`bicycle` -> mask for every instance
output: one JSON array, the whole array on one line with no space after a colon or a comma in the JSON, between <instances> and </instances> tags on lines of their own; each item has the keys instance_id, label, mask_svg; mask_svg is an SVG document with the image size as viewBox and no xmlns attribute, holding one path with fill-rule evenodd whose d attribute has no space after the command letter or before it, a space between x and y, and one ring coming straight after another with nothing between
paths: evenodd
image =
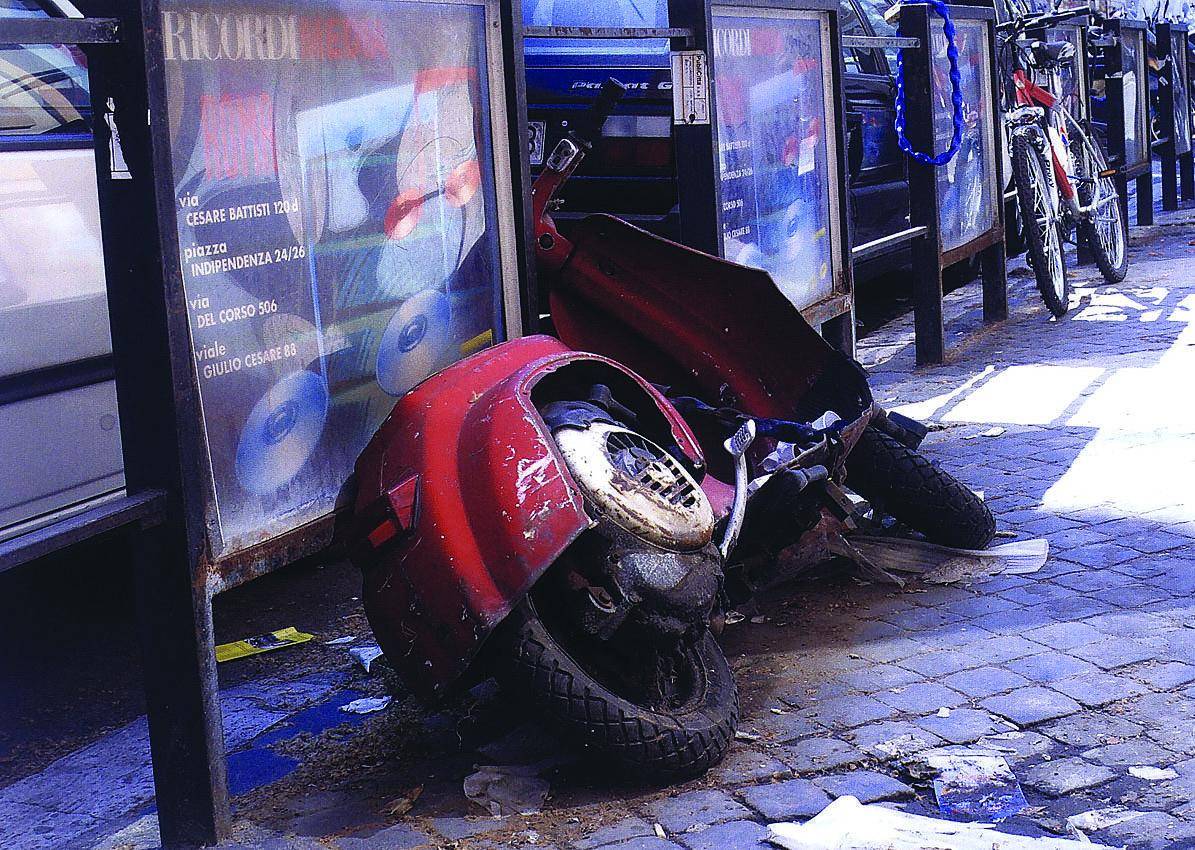
<instances>
[{"instance_id":1,"label":"bicycle","mask_svg":"<svg viewBox=\"0 0 1195 850\"><path fill-rule=\"evenodd\" d=\"M998 25L1001 69L1013 69L1002 89L1015 187L1029 262L1045 304L1057 318L1069 310L1070 286L1063 247L1072 229L1087 245L1106 282L1119 283L1127 274L1127 230L1114 178L1117 170L1109 168L1101 150L1053 92L1061 90L1061 73L1076 59L1074 46L1067 42L1048 42L1020 37L1090 14L1087 7L1039 14L1019 8L1011 20Z\"/></svg>"}]
</instances>

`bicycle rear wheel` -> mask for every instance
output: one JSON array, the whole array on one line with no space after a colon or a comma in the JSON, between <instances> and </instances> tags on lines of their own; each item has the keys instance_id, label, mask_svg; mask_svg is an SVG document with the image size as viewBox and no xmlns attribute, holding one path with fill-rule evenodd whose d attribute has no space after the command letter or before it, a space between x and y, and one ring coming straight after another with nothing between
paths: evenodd
<instances>
[{"instance_id":1,"label":"bicycle rear wheel","mask_svg":"<svg viewBox=\"0 0 1195 850\"><path fill-rule=\"evenodd\" d=\"M1011 145L1013 172L1029 261L1033 269L1038 288L1046 305L1055 316L1064 316L1069 308L1070 285L1065 266L1061 220L1053 173L1043 151L1044 146L1038 128L1021 127L1014 132Z\"/></svg>"},{"instance_id":2,"label":"bicycle rear wheel","mask_svg":"<svg viewBox=\"0 0 1195 850\"><path fill-rule=\"evenodd\" d=\"M1087 135L1071 127L1071 149L1074 162L1076 190L1081 207L1097 205L1090 215L1080 218L1077 224L1078 235L1086 242L1101 273L1108 283L1118 283L1124 280L1127 272L1127 230L1115 181L1111 176L1099 176L1108 169L1103 154Z\"/></svg>"}]
</instances>

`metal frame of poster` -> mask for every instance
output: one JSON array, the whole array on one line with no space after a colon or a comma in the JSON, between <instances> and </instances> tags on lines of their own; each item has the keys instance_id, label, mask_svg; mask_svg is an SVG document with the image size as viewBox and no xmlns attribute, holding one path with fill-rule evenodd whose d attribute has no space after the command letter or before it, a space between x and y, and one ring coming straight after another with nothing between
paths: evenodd
<instances>
[{"instance_id":1,"label":"metal frame of poster","mask_svg":"<svg viewBox=\"0 0 1195 850\"><path fill-rule=\"evenodd\" d=\"M978 259L983 289L984 321L1002 321L1008 317L1002 164L1003 132L995 90L997 75L994 7L953 4L948 8L960 31L982 32L982 42L959 44L960 61L982 74L980 102L964 104L973 111L984 110L972 121L988 147L980 152L990 166L984 175L987 197L992 198L991 224L956 244L948 244L944 237L940 168L908 159L914 275L914 317L918 364L942 363L945 357L944 328L942 310L942 270L963 260ZM905 47L903 57L906 99L906 132L913 149L936 154L941 147L934 123L951 104L945 89L941 97L935 96L935 74L939 85L947 79L945 66L934 57L934 30L941 27L941 20L925 3L902 4L898 28L901 38L917 40L918 48ZM970 60L963 55L983 43L982 54Z\"/></svg>"},{"instance_id":2,"label":"metal frame of poster","mask_svg":"<svg viewBox=\"0 0 1195 850\"><path fill-rule=\"evenodd\" d=\"M212 626L213 594L327 547L336 519L331 512L295 528L264 525L228 558L213 558L211 473L200 384L202 364L233 356L234 337L196 346L196 332L215 325L239 330L263 314L262 294L216 308L200 303L215 296L188 290L184 262L211 261L213 273L306 264L310 275L316 253L291 228L296 196L254 197L263 173L309 165L280 139L298 113L327 117L315 102L305 110L267 110L264 95L282 92L280 85L256 86L231 68L258 61L293 65L297 49L311 62L353 61L368 85L354 86L353 97L383 86L398 101L354 110L386 116L405 109L398 134L323 120L317 139L316 173L332 179L334 167L356 163L337 215L345 252L368 240L356 218L381 213L388 239L418 233L413 207L442 197L437 224L495 186L491 206L497 242L488 267L462 236L457 251L502 284L493 291L493 310L512 337L535 325L522 48L522 12L518 0L332 0L306 3L194 2L182 20L161 15L183 7L172 0L88 0L89 19L0 20L4 43L78 43L87 51L102 236L127 496L57 525L0 545L0 566L23 562L103 532L121 532L130 540L160 835L165 848L208 845L229 836L230 812ZM473 66L426 74L402 93L387 62L393 24L426 35L395 13L416 10L479 10ZM220 152L204 164L230 183L217 188L241 194L223 203L193 202L190 190L210 176L188 168L194 159L174 158L177 129L190 121L198 144ZM249 221L274 227L235 234L249 243L233 247L234 237L180 243L180 219L199 210L210 225ZM252 348L257 362L241 369L267 369L312 335L312 328L292 319L282 322L271 345ZM466 102L486 105L490 117L472 121L477 151L467 152L460 133L431 125ZM407 130L452 155L435 167L417 169L401 154ZM168 49L177 59L186 44L187 53L228 66L209 76L171 78ZM302 413L287 409L267 417L267 434L285 437ZM277 278L279 309L266 305L264 315L274 316L304 280L302 273ZM321 196L320 213L329 213L329 179L323 189L299 185L300 204ZM417 173L441 182L404 195L401 175ZM347 333L314 336L316 356L327 357ZM424 340L427 321L416 321L397 336L405 344ZM290 92L310 96L318 75L309 72ZM250 128L255 142L229 147L229 139ZM367 167L385 191L374 192L362 171ZM418 98L432 90L450 110ZM235 81L225 89L211 85L221 73ZM203 136L204 113L221 118ZM213 314L212 324L194 319L200 312Z\"/></svg>"},{"instance_id":3,"label":"metal frame of poster","mask_svg":"<svg viewBox=\"0 0 1195 850\"><path fill-rule=\"evenodd\" d=\"M1159 22L1155 29L1163 66L1158 94L1160 118L1167 130L1159 145L1159 156L1161 164L1162 210L1176 211L1179 206L1179 162L1192 158L1192 122L1190 72L1187 61L1188 28L1186 23Z\"/></svg>"},{"instance_id":4,"label":"metal frame of poster","mask_svg":"<svg viewBox=\"0 0 1195 850\"><path fill-rule=\"evenodd\" d=\"M1128 222L1128 181L1136 179L1137 209L1136 224L1141 225L1153 224L1153 194L1151 170L1152 153L1146 46L1147 24L1143 21L1120 18L1107 21L1106 28L1113 44L1105 48L1105 69L1118 68L1114 73L1104 72L1107 122L1107 150L1110 166L1118 170L1116 178L1123 215ZM1133 138L1138 141L1130 149L1128 131L1130 123L1134 130ZM1126 75L1131 72L1132 91L1126 84Z\"/></svg>"},{"instance_id":5,"label":"metal frame of poster","mask_svg":"<svg viewBox=\"0 0 1195 850\"><path fill-rule=\"evenodd\" d=\"M696 49L704 53L709 84L709 122L705 123L677 121L674 130L678 174L710 174L710 178L680 180L681 237L687 245L768 270L804 316L837 348L854 355L854 300L851 261L839 7L833 0L749 0L708 4L701 0L670 0L670 23L694 33L689 44L674 40L674 49ZM828 280L827 290L805 304L796 295L794 281L766 265L764 248L745 240L738 256L727 256L724 214L747 206L747 198L725 198L724 144L734 144L736 152L751 151L752 163L731 172L743 171L745 179L754 176L757 158L754 138L725 141L726 127L719 128L728 108L744 111L743 124L752 135L766 136L776 155L761 162L773 172L772 185L791 191L767 209L770 254L786 256L793 269L813 267L815 278ZM778 73L741 92L743 103L719 95L719 65L731 67L732 57L717 58L724 47L738 50L750 42L749 27L735 28L742 32L719 36L715 20L733 18L789 24L806 21L816 23L818 50L827 61L817 62L806 56L789 56L788 73ZM790 133L779 120L757 128L746 113L754 97L760 109L775 108L779 89L787 85L783 98L808 92L811 81L814 89L810 104L822 114ZM756 235L762 233L759 220L742 224ZM815 189L808 183L820 173L826 182ZM808 245L794 243L808 235ZM822 242L822 251L808 250ZM787 239L794 228L800 236Z\"/></svg>"}]
</instances>

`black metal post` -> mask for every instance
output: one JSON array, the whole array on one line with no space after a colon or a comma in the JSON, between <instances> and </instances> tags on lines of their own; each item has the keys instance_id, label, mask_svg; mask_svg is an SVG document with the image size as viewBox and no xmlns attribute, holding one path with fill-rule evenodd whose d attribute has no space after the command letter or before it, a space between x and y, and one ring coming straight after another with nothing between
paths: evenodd
<instances>
[{"instance_id":1,"label":"black metal post","mask_svg":"<svg viewBox=\"0 0 1195 850\"><path fill-rule=\"evenodd\" d=\"M145 21L157 19L152 0L143 9L137 0L95 0L87 8L120 19L121 47L89 49L99 199L127 488L130 493L154 489L165 492L165 516L162 522L134 533L135 588L160 832L164 847L196 847L228 837L230 820L208 588L202 556L205 545L200 483L199 440L188 440L199 424L182 282L163 274L163 253L158 222L163 209L172 212L174 198L159 191L159 176L167 171L167 163L156 161L147 115L151 104L163 105L163 93L150 91L145 62ZM115 122L127 172L115 164L108 120Z\"/></svg>"},{"instance_id":2,"label":"black metal post","mask_svg":"<svg viewBox=\"0 0 1195 850\"><path fill-rule=\"evenodd\" d=\"M678 189L680 241L693 248L715 255L721 255L721 242L719 229L717 177L719 170L713 132L713 117L716 113L713 81L707 75L704 84L707 91L708 113L704 122L679 120L674 116L673 137ZM672 38L672 49L702 51L705 55L704 67L708 71L712 54L710 5L704 0L668 0L670 26L691 30L691 39ZM674 88L681 85L681 81L674 79Z\"/></svg>"},{"instance_id":3,"label":"black metal post","mask_svg":"<svg viewBox=\"0 0 1195 850\"><path fill-rule=\"evenodd\" d=\"M1178 183L1176 152L1176 137L1177 121L1174 92L1176 80L1182 85L1182 75L1177 73L1175 63L1185 58L1173 56L1170 23L1160 21L1156 27L1156 42L1160 60L1164 63L1158 86L1158 117L1163 136L1158 146L1161 175L1161 198L1163 211L1173 211L1178 209Z\"/></svg>"},{"instance_id":4,"label":"black metal post","mask_svg":"<svg viewBox=\"0 0 1195 850\"><path fill-rule=\"evenodd\" d=\"M1180 201L1188 201L1195 200L1195 154L1189 152L1178 158L1180 191Z\"/></svg>"},{"instance_id":5,"label":"black metal post","mask_svg":"<svg viewBox=\"0 0 1195 850\"><path fill-rule=\"evenodd\" d=\"M907 157L910 193L910 226L927 228L925 234L912 243L914 317L916 361L918 365L941 364L945 357L941 255L942 250L939 223L937 177L934 168ZM901 10L899 25L900 36L921 39L921 48L904 50L903 57L907 117L906 135L915 150L934 151L933 110L929 61L932 49L928 7L924 5L904 5Z\"/></svg>"}]
</instances>

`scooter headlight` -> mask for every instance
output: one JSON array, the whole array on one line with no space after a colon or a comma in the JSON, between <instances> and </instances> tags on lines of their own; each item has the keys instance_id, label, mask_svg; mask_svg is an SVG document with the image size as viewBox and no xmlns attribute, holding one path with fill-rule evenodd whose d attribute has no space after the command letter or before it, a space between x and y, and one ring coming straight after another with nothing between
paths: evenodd
<instances>
[{"instance_id":1,"label":"scooter headlight","mask_svg":"<svg viewBox=\"0 0 1195 850\"><path fill-rule=\"evenodd\" d=\"M674 551L693 551L708 545L713 536L714 518L710 502L698 484L674 457L652 441L629 429L603 422L594 422L586 427L564 426L554 431L554 436L572 476L598 511L625 530L657 546Z\"/></svg>"}]
</instances>

